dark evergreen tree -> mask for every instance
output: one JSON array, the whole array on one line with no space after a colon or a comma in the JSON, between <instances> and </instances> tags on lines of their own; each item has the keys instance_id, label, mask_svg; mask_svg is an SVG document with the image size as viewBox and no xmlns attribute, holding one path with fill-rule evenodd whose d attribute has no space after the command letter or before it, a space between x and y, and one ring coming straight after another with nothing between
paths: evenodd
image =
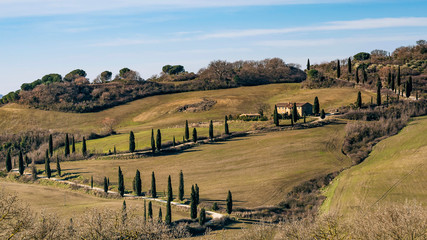
<instances>
[{"instance_id":1,"label":"dark evergreen tree","mask_svg":"<svg viewBox=\"0 0 427 240\"><path fill-rule=\"evenodd\" d=\"M22 176L24 172L25 166L25 165L23 157L22 150L20 150L19 153L18 165L19 169L19 174Z\"/></svg>"},{"instance_id":2,"label":"dark evergreen tree","mask_svg":"<svg viewBox=\"0 0 427 240\"><path fill-rule=\"evenodd\" d=\"M323 108L320 115L321 119L325 119L326 114L325 113L324 109Z\"/></svg>"},{"instance_id":3,"label":"dark evergreen tree","mask_svg":"<svg viewBox=\"0 0 427 240\"><path fill-rule=\"evenodd\" d=\"M123 176L122 171L119 165L118 172L118 190L121 197L125 196L124 195L125 189Z\"/></svg>"},{"instance_id":4,"label":"dark evergreen tree","mask_svg":"<svg viewBox=\"0 0 427 240\"><path fill-rule=\"evenodd\" d=\"M156 143L157 151L160 152L162 147L161 146L161 141L162 143L161 137L161 133L160 129L157 130Z\"/></svg>"},{"instance_id":5,"label":"dark evergreen tree","mask_svg":"<svg viewBox=\"0 0 427 240\"><path fill-rule=\"evenodd\" d=\"M135 137L133 131L130 131L129 140L129 152L132 153L135 151Z\"/></svg>"},{"instance_id":6,"label":"dark evergreen tree","mask_svg":"<svg viewBox=\"0 0 427 240\"><path fill-rule=\"evenodd\" d=\"M320 113L320 106L319 101L317 95L314 100L313 111L314 114L317 115Z\"/></svg>"},{"instance_id":7,"label":"dark evergreen tree","mask_svg":"<svg viewBox=\"0 0 427 240\"><path fill-rule=\"evenodd\" d=\"M359 69L359 67L357 68L356 69L355 75L356 79L356 83L358 84L360 82L359 77L359 73L358 75Z\"/></svg>"},{"instance_id":8,"label":"dark evergreen tree","mask_svg":"<svg viewBox=\"0 0 427 240\"><path fill-rule=\"evenodd\" d=\"M294 119L292 115L291 118L291 126L294 126L294 120L292 119Z\"/></svg>"},{"instance_id":9,"label":"dark evergreen tree","mask_svg":"<svg viewBox=\"0 0 427 240\"><path fill-rule=\"evenodd\" d=\"M340 67L340 62L341 61L337 60L337 78L340 78L341 74Z\"/></svg>"},{"instance_id":10,"label":"dark evergreen tree","mask_svg":"<svg viewBox=\"0 0 427 240\"><path fill-rule=\"evenodd\" d=\"M179 176L179 200L182 201L183 201L184 197L184 178L182 170L181 169Z\"/></svg>"},{"instance_id":11,"label":"dark evergreen tree","mask_svg":"<svg viewBox=\"0 0 427 240\"><path fill-rule=\"evenodd\" d=\"M357 95L357 99L356 104L359 109L362 107L362 101L361 92L359 91Z\"/></svg>"},{"instance_id":12,"label":"dark evergreen tree","mask_svg":"<svg viewBox=\"0 0 427 240\"><path fill-rule=\"evenodd\" d=\"M295 123L297 122L299 118L298 114L297 107L296 103L294 103L292 109L292 118L294 123Z\"/></svg>"},{"instance_id":13,"label":"dark evergreen tree","mask_svg":"<svg viewBox=\"0 0 427 240\"><path fill-rule=\"evenodd\" d=\"M382 86L380 78L378 76L377 85L377 94L376 98L377 97L376 101L378 106L382 105L381 104L381 90Z\"/></svg>"},{"instance_id":14,"label":"dark evergreen tree","mask_svg":"<svg viewBox=\"0 0 427 240\"><path fill-rule=\"evenodd\" d=\"M146 221L147 217L147 210L146 205L146 201L144 198L144 207L143 211L144 217L144 221Z\"/></svg>"},{"instance_id":15,"label":"dark evergreen tree","mask_svg":"<svg viewBox=\"0 0 427 240\"><path fill-rule=\"evenodd\" d=\"M228 119L226 115L225 117L225 121L224 126L225 130L225 134L229 134L229 132Z\"/></svg>"},{"instance_id":16,"label":"dark evergreen tree","mask_svg":"<svg viewBox=\"0 0 427 240\"><path fill-rule=\"evenodd\" d=\"M26 166L27 167L28 167L30 163L30 160L28 156L26 154L25 156L25 161L24 159Z\"/></svg>"},{"instance_id":17,"label":"dark evergreen tree","mask_svg":"<svg viewBox=\"0 0 427 240\"><path fill-rule=\"evenodd\" d=\"M123 223L127 220L127 216L126 203L124 199L122 206L122 221Z\"/></svg>"},{"instance_id":18,"label":"dark evergreen tree","mask_svg":"<svg viewBox=\"0 0 427 240\"><path fill-rule=\"evenodd\" d=\"M193 135L192 133L193 138L193 142L196 143L197 143L197 132L196 128L193 128Z\"/></svg>"},{"instance_id":19,"label":"dark evergreen tree","mask_svg":"<svg viewBox=\"0 0 427 240\"><path fill-rule=\"evenodd\" d=\"M190 215L191 219L196 219L197 217L197 206L195 192L194 186L192 186L191 195L190 211Z\"/></svg>"},{"instance_id":20,"label":"dark evergreen tree","mask_svg":"<svg viewBox=\"0 0 427 240\"><path fill-rule=\"evenodd\" d=\"M188 120L186 120L185 127L185 135L184 135L187 142L189 139L189 133Z\"/></svg>"},{"instance_id":21,"label":"dark evergreen tree","mask_svg":"<svg viewBox=\"0 0 427 240\"><path fill-rule=\"evenodd\" d=\"M206 213L204 208L202 208L199 215L199 223L202 227L206 221Z\"/></svg>"},{"instance_id":22,"label":"dark evergreen tree","mask_svg":"<svg viewBox=\"0 0 427 240\"><path fill-rule=\"evenodd\" d=\"M392 77L391 71L389 71L387 81L387 86L390 90L391 89Z\"/></svg>"},{"instance_id":23,"label":"dark evergreen tree","mask_svg":"<svg viewBox=\"0 0 427 240\"><path fill-rule=\"evenodd\" d=\"M348 64L347 62L348 68L348 73L351 74L352 70L352 66L351 59L349 56L348 60Z\"/></svg>"},{"instance_id":24,"label":"dark evergreen tree","mask_svg":"<svg viewBox=\"0 0 427 240\"><path fill-rule=\"evenodd\" d=\"M196 183L195 185L195 199L196 205L199 205L200 204L199 189L198 185Z\"/></svg>"},{"instance_id":25,"label":"dark evergreen tree","mask_svg":"<svg viewBox=\"0 0 427 240\"><path fill-rule=\"evenodd\" d=\"M115 156L117 154L116 147L117 146L114 146L114 149L113 152Z\"/></svg>"},{"instance_id":26,"label":"dark evergreen tree","mask_svg":"<svg viewBox=\"0 0 427 240\"><path fill-rule=\"evenodd\" d=\"M142 194L142 186L141 182L140 171L138 170L136 170L135 183L135 188L137 196L141 196Z\"/></svg>"},{"instance_id":27,"label":"dark evergreen tree","mask_svg":"<svg viewBox=\"0 0 427 240\"><path fill-rule=\"evenodd\" d=\"M60 177L62 176L61 172L60 161L58 156L57 155L56 164L57 175Z\"/></svg>"},{"instance_id":28,"label":"dark evergreen tree","mask_svg":"<svg viewBox=\"0 0 427 240\"><path fill-rule=\"evenodd\" d=\"M6 171L9 172L12 170L11 150L9 149L7 154L6 161Z\"/></svg>"},{"instance_id":29,"label":"dark evergreen tree","mask_svg":"<svg viewBox=\"0 0 427 240\"><path fill-rule=\"evenodd\" d=\"M395 89L395 78L394 74L392 74L391 81L391 90L394 91L395 91L396 87Z\"/></svg>"},{"instance_id":30,"label":"dark evergreen tree","mask_svg":"<svg viewBox=\"0 0 427 240\"><path fill-rule=\"evenodd\" d=\"M307 63L307 67L306 68L308 72L310 69L310 61L308 58Z\"/></svg>"},{"instance_id":31,"label":"dark evergreen tree","mask_svg":"<svg viewBox=\"0 0 427 240\"><path fill-rule=\"evenodd\" d=\"M279 126L279 121L277 108L276 104L274 108L273 118L274 124L277 126Z\"/></svg>"},{"instance_id":32,"label":"dark evergreen tree","mask_svg":"<svg viewBox=\"0 0 427 240\"><path fill-rule=\"evenodd\" d=\"M151 201L149 201L148 206L148 217L151 221L153 217L153 215L152 205Z\"/></svg>"},{"instance_id":33,"label":"dark evergreen tree","mask_svg":"<svg viewBox=\"0 0 427 240\"><path fill-rule=\"evenodd\" d=\"M173 142L173 147L177 146L176 145L175 135L174 137L173 135L173 140L172 144Z\"/></svg>"},{"instance_id":34,"label":"dark evergreen tree","mask_svg":"<svg viewBox=\"0 0 427 240\"><path fill-rule=\"evenodd\" d=\"M31 172L32 170L31 176L32 174L32 179L35 181L37 178L37 170L34 164L34 162L31 167Z\"/></svg>"},{"instance_id":35,"label":"dark evergreen tree","mask_svg":"<svg viewBox=\"0 0 427 240\"><path fill-rule=\"evenodd\" d=\"M72 153L75 153L76 150L75 145L75 138L73 135L72 140Z\"/></svg>"},{"instance_id":36,"label":"dark evergreen tree","mask_svg":"<svg viewBox=\"0 0 427 240\"><path fill-rule=\"evenodd\" d=\"M163 222L162 221L162 211L161 207L159 207L158 220L159 223Z\"/></svg>"},{"instance_id":37,"label":"dark evergreen tree","mask_svg":"<svg viewBox=\"0 0 427 240\"><path fill-rule=\"evenodd\" d=\"M307 115L303 114L303 120L305 124L306 122L306 116Z\"/></svg>"},{"instance_id":38,"label":"dark evergreen tree","mask_svg":"<svg viewBox=\"0 0 427 240\"><path fill-rule=\"evenodd\" d=\"M50 161L48 157L46 158L45 159L45 172L47 177L50 178L51 176L51 174Z\"/></svg>"},{"instance_id":39,"label":"dark evergreen tree","mask_svg":"<svg viewBox=\"0 0 427 240\"><path fill-rule=\"evenodd\" d=\"M166 210L165 223L169 225L171 224L172 220L171 205L171 201L169 198L167 201Z\"/></svg>"},{"instance_id":40,"label":"dark evergreen tree","mask_svg":"<svg viewBox=\"0 0 427 240\"><path fill-rule=\"evenodd\" d=\"M93 189L93 176L91 176L90 184L92 189Z\"/></svg>"},{"instance_id":41,"label":"dark evergreen tree","mask_svg":"<svg viewBox=\"0 0 427 240\"><path fill-rule=\"evenodd\" d=\"M171 176L169 174L168 179L168 197L167 195L168 201L172 201L173 199L173 193L171 180Z\"/></svg>"},{"instance_id":42,"label":"dark evergreen tree","mask_svg":"<svg viewBox=\"0 0 427 240\"><path fill-rule=\"evenodd\" d=\"M66 134L65 141L65 151L64 149L65 153L65 157L68 157L70 155L69 140L68 134Z\"/></svg>"},{"instance_id":43,"label":"dark evergreen tree","mask_svg":"<svg viewBox=\"0 0 427 240\"><path fill-rule=\"evenodd\" d=\"M233 204L232 199L232 195L230 191L228 191L228 195L226 201L226 210L228 214L231 214L232 212L232 208Z\"/></svg>"},{"instance_id":44,"label":"dark evergreen tree","mask_svg":"<svg viewBox=\"0 0 427 240\"><path fill-rule=\"evenodd\" d=\"M107 179L107 185L110 186L109 176Z\"/></svg>"},{"instance_id":45,"label":"dark evergreen tree","mask_svg":"<svg viewBox=\"0 0 427 240\"><path fill-rule=\"evenodd\" d=\"M400 70L400 66L398 66L397 77L397 86L399 87L401 84L401 77Z\"/></svg>"},{"instance_id":46,"label":"dark evergreen tree","mask_svg":"<svg viewBox=\"0 0 427 240\"><path fill-rule=\"evenodd\" d=\"M153 171L152 173L152 177L151 186L151 192L152 198L157 198L156 185L155 175Z\"/></svg>"},{"instance_id":47,"label":"dark evergreen tree","mask_svg":"<svg viewBox=\"0 0 427 240\"><path fill-rule=\"evenodd\" d=\"M84 136L83 138L82 145L82 152L83 156L86 156L87 152L86 140Z\"/></svg>"},{"instance_id":48,"label":"dark evergreen tree","mask_svg":"<svg viewBox=\"0 0 427 240\"><path fill-rule=\"evenodd\" d=\"M48 148L49 146L49 152L51 158L53 154L53 138L51 133L49 136L49 144Z\"/></svg>"},{"instance_id":49,"label":"dark evergreen tree","mask_svg":"<svg viewBox=\"0 0 427 240\"><path fill-rule=\"evenodd\" d=\"M156 148L154 136L154 131L152 128L151 137L151 147L152 153L155 153Z\"/></svg>"},{"instance_id":50,"label":"dark evergreen tree","mask_svg":"<svg viewBox=\"0 0 427 240\"><path fill-rule=\"evenodd\" d=\"M213 124L212 120L210 120L209 129L209 138L212 142L214 136L212 135L214 135L213 130Z\"/></svg>"},{"instance_id":51,"label":"dark evergreen tree","mask_svg":"<svg viewBox=\"0 0 427 240\"><path fill-rule=\"evenodd\" d=\"M412 88L412 78L410 75L409 79L406 84L405 93L406 97L409 98L411 94Z\"/></svg>"},{"instance_id":52,"label":"dark evergreen tree","mask_svg":"<svg viewBox=\"0 0 427 240\"><path fill-rule=\"evenodd\" d=\"M107 179L108 178L104 177L104 192L107 193L108 193L108 188L109 188L108 184Z\"/></svg>"}]
</instances>

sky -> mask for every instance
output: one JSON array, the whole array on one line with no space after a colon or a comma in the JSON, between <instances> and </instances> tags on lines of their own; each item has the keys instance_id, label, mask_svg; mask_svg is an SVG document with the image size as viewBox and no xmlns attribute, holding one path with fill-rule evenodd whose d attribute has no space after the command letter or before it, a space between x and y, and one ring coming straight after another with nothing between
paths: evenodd
<instances>
[{"instance_id":1,"label":"sky","mask_svg":"<svg viewBox=\"0 0 427 240\"><path fill-rule=\"evenodd\" d=\"M362 0L184 0L178 1L166 0L0 0L0 95L19 89L22 83L31 82L50 73L58 73L63 76L75 69L84 69L91 80L106 69L116 74L124 66L139 72L144 79L161 72L162 66L179 64L184 66L186 70L196 72L213 60L258 60L277 57L282 58L287 63L298 63L304 68L308 58L314 63L346 58L362 51L369 52L375 49L380 49L392 52L396 47L414 45L417 40L427 39L427 0L378 0L374 1Z\"/></svg>"}]
</instances>

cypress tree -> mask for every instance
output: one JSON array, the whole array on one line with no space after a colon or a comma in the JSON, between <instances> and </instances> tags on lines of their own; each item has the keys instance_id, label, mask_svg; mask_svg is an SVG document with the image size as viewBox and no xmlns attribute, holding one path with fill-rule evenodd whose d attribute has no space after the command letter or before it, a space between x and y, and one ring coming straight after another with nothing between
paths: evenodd
<instances>
[{"instance_id":1,"label":"cypress tree","mask_svg":"<svg viewBox=\"0 0 427 240\"><path fill-rule=\"evenodd\" d=\"M76 150L75 145L75 138L73 135L72 140L72 153L75 153Z\"/></svg>"},{"instance_id":2,"label":"cypress tree","mask_svg":"<svg viewBox=\"0 0 427 240\"><path fill-rule=\"evenodd\" d=\"M158 220L159 223L163 222L162 221L162 211L161 207L159 207Z\"/></svg>"},{"instance_id":3,"label":"cypress tree","mask_svg":"<svg viewBox=\"0 0 427 240\"><path fill-rule=\"evenodd\" d=\"M70 155L69 140L68 133L66 134L65 143L65 157L68 157Z\"/></svg>"},{"instance_id":4,"label":"cypress tree","mask_svg":"<svg viewBox=\"0 0 427 240\"><path fill-rule=\"evenodd\" d=\"M61 177L62 176L61 172L60 161L58 156L57 155L56 163L56 167L58 176Z\"/></svg>"},{"instance_id":5,"label":"cypress tree","mask_svg":"<svg viewBox=\"0 0 427 240\"><path fill-rule=\"evenodd\" d=\"M358 75L359 69L359 67L357 68L356 69L355 75L356 79L356 83L358 84L360 82L359 77L359 73Z\"/></svg>"},{"instance_id":6,"label":"cypress tree","mask_svg":"<svg viewBox=\"0 0 427 240\"><path fill-rule=\"evenodd\" d=\"M108 188L109 188L108 184L107 179L108 178L104 177L104 192L107 193L108 193Z\"/></svg>"},{"instance_id":7,"label":"cypress tree","mask_svg":"<svg viewBox=\"0 0 427 240\"><path fill-rule=\"evenodd\" d=\"M179 176L179 200L182 201L183 201L184 197L184 179L182 170L181 169Z\"/></svg>"},{"instance_id":8,"label":"cypress tree","mask_svg":"<svg viewBox=\"0 0 427 240\"><path fill-rule=\"evenodd\" d=\"M376 101L378 106L382 105L381 104L381 88L382 86L380 78L378 76L377 85L377 97Z\"/></svg>"},{"instance_id":9,"label":"cypress tree","mask_svg":"<svg viewBox=\"0 0 427 240\"><path fill-rule=\"evenodd\" d=\"M24 172L25 167L24 162L23 156L22 154L22 150L20 150L19 153L19 158L18 162L19 170L19 174L22 176Z\"/></svg>"},{"instance_id":10,"label":"cypress tree","mask_svg":"<svg viewBox=\"0 0 427 240\"><path fill-rule=\"evenodd\" d=\"M407 98L409 98L411 94L412 88L412 78L410 75L408 82L407 80L405 92Z\"/></svg>"},{"instance_id":11,"label":"cypress tree","mask_svg":"<svg viewBox=\"0 0 427 240\"><path fill-rule=\"evenodd\" d=\"M197 184L195 184L195 199L196 205L199 205L200 203L199 192L199 188Z\"/></svg>"},{"instance_id":12,"label":"cypress tree","mask_svg":"<svg viewBox=\"0 0 427 240\"><path fill-rule=\"evenodd\" d=\"M185 139L183 135L182 142L183 143L185 143Z\"/></svg>"},{"instance_id":13,"label":"cypress tree","mask_svg":"<svg viewBox=\"0 0 427 240\"><path fill-rule=\"evenodd\" d=\"M137 196L141 196L142 194L142 186L141 182L140 171L138 170L136 170L135 183L136 192Z\"/></svg>"},{"instance_id":14,"label":"cypress tree","mask_svg":"<svg viewBox=\"0 0 427 240\"><path fill-rule=\"evenodd\" d=\"M325 112L323 108L320 115L321 119L325 119Z\"/></svg>"},{"instance_id":15,"label":"cypress tree","mask_svg":"<svg viewBox=\"0 0 427 240\"><path fill-rule=\"evenodd\" d=\"M199 215L199 223L202 227L206 221L206 213L204 208L202 208Z\"/></svg>"},{"instance_id":16,"label":"cypress tree","mask_svg":"<svg viewBox=\"0 0 427 240\"><path fill-rule=\"evenodd\" d=\"M293 104L292 112L292 116L293 120L295 123L297 122L299 118L298 116L297 107L296 103Z\"/></svg>"},{"instance_id":17,"label":"cypress tree","mask_svg":"<svg viewBox=\"0 0 427 240\"><path fill-rule=\"evenodd\" d=\"M341 74L340 67L340 62L341 61L337 60L337 78L340 78Z\"/></svg>"},{"instance_id":18,"label":"cypress tree","mask_svg":"<svg viewBox=\"0 0 427 240\"><path fill-rule=\"evenodd\" d=\"M351 74L352 66L351 62L351 58L349 56L348 61L348 65L347 63L348 67L348 73Z\"/></svg>"},{"instance_id":19,"label":"cypress tree","mask_svg":"<svg viewBox=\"0 0 427 240\"><path fill-rule=\"evenodd\" d=\"M162 143L161 138L161 132L159 128L157 131L156 142L156 146L159 153L161 150L161 141Z\"/></svg>"},{"instance_id":20,"label":"cypress tree","mask_svg":"<svg viewBox=\"0 0 427 240\"><path fill-rule=\"evenodd\" d=\"M389 89L391 88L392 78L391 71L389 71L387 81L387 85Z\"/></svg>"},{"instance_id":21,"label":"cypress tree","mask_svg":"<svg viewBox=\"0 0 427 240\"><path fill-rule=\"evenodd\" d=\"M124 223L126 221L127 217L126 204L126 203L124 199L122 206L122 222Z\"/></svg>"},{"instance_id":22,"label":"cypress tree","mask_svg":"<svg viewBox=\"0 0 427 240\"><path fill-rule=\"evenodd\" d=\"M135 137L133 131L130 131L129 140L129 152L132 153L135 151Z\"/></svg>"},{"instance_id":23,"label":"cypress tree","mask_svg":"<svg viewBox=\"0 0 427 240\"><path fill-rule=\"evenodd\" d=\"M114 146L114 149L113 152L115 156L117 154L116 147L117 146Z\"/></svg>"},{"instance_id":24,"label":"cypress tree","mask_svg":"<svg viewBox=\"0 0 427 240\"><path fill-rule=\"evenodd\" d=\"M314 114L317 115L320 113L320 106L319 101L317 95L314 100L313 111Z\"/></svg>"},{"instance_id":25,"label":"cypress tree","mask_svg":"<svg viewBox=\"0 0 427 240\"><path fill-rule=\"evenodd\" d=\"M397 86L400 86L401 84L401 78L400 69L400 65L398 66L397 79Z\"/></svg>"},{"instance_id":26,"label":"cypress tree","mask_svg":"<svg viewBox=\"0 0 427 240\"><path fill-rule=\"evenodd\" d=\"M273 118L274 124L277 126L279 126L279 121L277 108L276 104L274 108Z\"/></svg>"},{"instance_id":27,"label":"cypress tree","mask_svg":"<svg viewBox=\"0 0 427 240\"><path fill-rule=\"evenodd\" d=\"M305 124L306 122L306 116L304 112L303 116L303 120Z\"/></svg>"},{"instance_id":28,"label":"cypress tree","mask_svg":"<svg viewBox=\"0 0 427 240\"><path fill-rule=\"evenodd\" d=\"M294 119L292 115L291 118L291 126L294 126L294 120L292 119Z\"/></svg>"},{"instance_id":29,"label":"cypress tree","mask_svg":"<svg viewBox=\"0 0 427 240\"><path fill-rule=\"evenodd\" d=\"M144 217L144 221L146 221L147 217L146 201L144 198L144 207L143 211Z\"/></svg>"},{"instance_id":30,"label":"cypress tree","mask_svg":"<svg viewBox=\"0 0 427 240\"><path fill-rule=\"evenodd\" d=\"M26 154L25 157L25 163L27 168L29 164L30 163L30 159L29 158Z\"/></svg>"},{"instance_id":31,"label":"cypress tree","mask_svg":"<svg viewBox=\"0 0 427 240\"><path fill-rule=\"evenodd\" d=\"M190 215L191 219L196 219L197 217L197 205L195 197L195 193L194 186L193 184L191 192L191 196L190 211L191 209Z\"/></svg>"},{"instance_id":32,"label":"cypress tree","mask_svg":"<svg viewBox=\"0 0 427 240\"><path fill-rule=\"evenodd\" d=\"M228 195L226 201L226 210L228 214L231 214L232 212L232 205L233 207L232 199L232 195L230 191L228 191Z\"/></svg>"},{"instance_id":33,"label":"cypress tree","mask_svg":"<svg viewBox=\"0 0 427 240\"><path fill-rule=\"evenodd\" d=\"M224 126L225 130L225 134L229 134L229 132L228 119L226 115L225 117L225 121Z\"/></svg>"},{"instance_id":34,"label":"cypress tree","mask_svg":"<svg viewBox=\"0 0 427 240\"><path fill-rule=\"evenodd\" d=\"M169 174L168 181L168 201L172 201L173 199L173 193L171 180L171 176Z\"/></svg>"},{"instance_id":35,"label":"cypress tree","mask_svg":"<svg viewBox=\"0 0 427 240\"><path fill-rule=\"evenodd\" d=\"M83 137L82 146L82 152L83 156L86 156L87 150L86 141L85 137Z\"/></svg>"},{"instance_id":36,"label":"cypress tree","mask_svg":"<svg viewBox=\"0 0 427 240\"><path fill-rule=\"evenodd\" d=\"M6 171L9 172L12 170L12 166L11 155L11 151L10 148L7 154L6 163Z\"/></svg>"},{"instance_id":37,"label":"cypress tree","mask_svg":"<svg viewBox=\"0 0 427 240\"><path fill-rule=\"evenodd\" d=\"M307 68L306 66L308 72L309 69L310 71L310 60L308 58L307 63Z\"/></svg>"},{"instance_id":38,"label":"cypress tree","mask_svg":"<svg viewBox=\"0 0 427 240\"><path fill-rule=\"evenodd\" d=\"M51 133L49 136L49 152L51 158L53 154L53 138Z\"/></svg>"},{"instance_id":39,"label":"cypress tree","mask_svg":"<svg viewBox=\"0 0 427 240\"><path fill-rule=\"evenodd\" d=\"M51 174L50 161L48 157L46 158L45 159L45 172L47 177L50 178L51 176Z\"/></svg>"},{"instance_id":40,"label":"cypress tree","mask_svg":"<svg viewBox=\"0 0 427 240\"><path fill-rule=\"evenodd\" d=\"M209 129L209 137L212 142L214 136L212 135L214 135L213 130L213 124L212 120L210 120Z\"/></svg>"},{"instance_id":41,"label":"cypress tree","mask_svg":"<svg viewBox=\"0 0 427 240\"><path fill-rule=\"evenodd\" d=\"M157 198L156 185L155 175L153 171L152 173L152 177L151 186L151 190L152 198Z\"/></svg>"},{"instance_id":42,"label":"cypress tree","mask_svg":"<svg viewBox=\"0 0 427 240\"><path fill-rule=\"evenodd\" d=\"M109 176L107 179L107 185L110 186Z\"/></svg>"},{"instance_id":43,"label":"cypress tree","mask_svg":"<svg viewBox=\"0 0 427 240\"><path fill-rule=\"evenodd\" d=\"M394 74L392 74L391 81L391 87L392 91L395 91L395 78Z\"/></svg>"},{"instance_id":44,"label":"cypress tree","mask_svg":"<svg viewBox=\"0 0 427 240\"><path fill-rule=\"evenodd\" d=\"M195 143L197 143L197 132L196 128L193 128L193 134L192 135L194 144Z\"/></svg>"},{"instance_id":45,"label":"cypress tree","mask_svg":"<svg viewBox=\"0 0 427 240\"><path fill-rule=\"evenodd\" d=\"M185 127L185 135L184 135L186 140L188 141L189 139L189 133L188 120L186 120Z\"/></svg>"},{"instance_id":46,"label":"cypress tree","mask_svg":"<svg viewBox=\"0 0 427 240\"><path fill-rule=\"evenodd\" d=\"M173 135L173 147L177 146L176 145L175 135L174 137Z\"/></svg>"},{"instance_id":47,"label":"cypress tree","mask_svg":"<svg viewBox=\"0 0 427 240\"><path fill-rule=\"evenodd\" d=\"M124 181L122 171L119 165L118 174L118 190L121 197L125 196L124 195L125 188L124 185Z\"/></svg>"},{"instance_id":48,"label":"cypress tree","mask_svg":"<svg viewBox=\"0 0 427 240\"><path fill-rule=\"evenodd\" d=\"M166 207L166 212L165 223L169 225L170 225L172 221L170 220L172 220L171 211L171 201L172 200L168 199Z\"/></svg>"},{"instance_id":49,"label":"cypress tree","mask_svg":"<svg viewBox=\"0 0 427 240\"><path fill-rule=\"evenodd\" d=\"M37 170L34 164L34 162L31 167L32 173L31 172L32 178L34 181L37 179Z\"/></svg>"},{"instance_id":50,"label":"cypress tree","mask_svg":"<svg viewBox=\"0 0 427 240\"><path fill-rule=\"evenodd\" d=\"M359 109L362 107L362 101L361 92L359 91L357 95L357 99L356 104Z\"/></svg>"},{"instance_id":51,"label":"cypress tree","mask_svg":"<svg viewBox=\"0 0 427 240\"><path fill-rule=\"evenodd\" d=\"M155 153L156 148L155 143L154 135L154 131L152 128L151 139L151 145L152 153Z\"/></svg>"},{"instance_id":52,"label":"cypress tree","mask_svg":"<svg viewBox=\"0 0 427 240\"><path fill-rule=\"evenodd\" d=\"M90 184L92 189L93 189L93 176L91 176Z\"/></svg>"},{"instance_id":53,"label":"cypress tree","mask_svg":"<svg viewBox=\"0 0 427 240\"><path fill-rule=\"evenodd\" d=\"M153 217L153 215L152 205L151 201L149 201L148 206L148 217L151 221Z\"/></svg>"}]
</instances>

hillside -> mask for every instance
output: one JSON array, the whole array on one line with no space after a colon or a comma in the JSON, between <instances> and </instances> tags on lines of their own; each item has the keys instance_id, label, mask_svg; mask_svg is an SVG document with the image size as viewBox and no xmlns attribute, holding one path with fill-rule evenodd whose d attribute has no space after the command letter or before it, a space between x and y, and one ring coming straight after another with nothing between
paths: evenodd
<instances>
[{"instance_id":1,"label":"hillside","mask_svg":"<svg viewBox=\"0 0 427 240\"><path fill-rule=\"evenodd\" d=\"M427 116L415 118L398 134L382 141L376 145L370 155L364 162L341 173L333 182L326 192L327 198L323 207L327 211L336 211L342 214L346 214L353 213L359 209L389 203L403 203L407 200L415 200L425 205L427 197L427 188L425 184L427 177L425 173L427 170L427 147L425 134L427 131Z\"/></svg>"}]
</instances>

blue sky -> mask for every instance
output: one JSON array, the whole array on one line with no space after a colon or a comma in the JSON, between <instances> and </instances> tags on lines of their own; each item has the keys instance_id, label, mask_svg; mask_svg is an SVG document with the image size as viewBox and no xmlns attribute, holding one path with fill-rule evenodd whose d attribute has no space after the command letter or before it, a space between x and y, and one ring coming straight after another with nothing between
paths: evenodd
<instances>
[{"instance_id":1,"label":"blue sky","mask_svg":"<svg viewBox=\"0 0 427 240\"><path fill-rule=\"evenodd\" d=\"M163 65L170 64L181 64L189 71L197 71L213 60L219 59L231 61L240 60L258 60L266 58L280 57L288 63L298 63L304 67L308 57L313 64L351 56L358 52L379 49L391 51L400 46L413 45L418 39L427 39L427 1L401 1L305 0L184 0L178 1L162 0L0 0L0 95L18 89L22 83L33 81L49 73L65 74L76 68L84 69L91 80L104 70L109 70L116 74L122 67L128 67L139 72L144 79L160 72Z\"/></svg>"}]
</instances>

